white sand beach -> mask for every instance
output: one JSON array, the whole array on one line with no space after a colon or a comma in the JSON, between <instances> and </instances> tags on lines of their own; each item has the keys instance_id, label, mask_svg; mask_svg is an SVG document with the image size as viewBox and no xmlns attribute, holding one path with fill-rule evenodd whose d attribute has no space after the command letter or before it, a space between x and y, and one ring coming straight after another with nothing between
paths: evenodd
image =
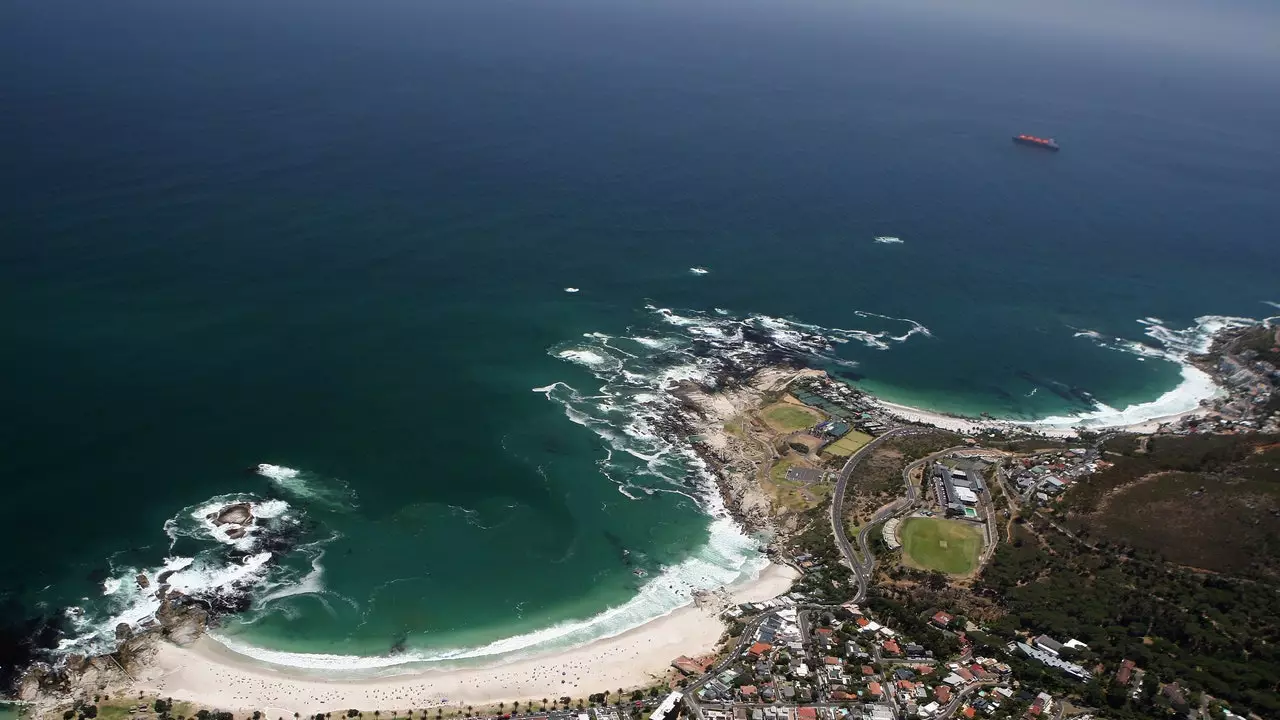
<instances>
[{"instance_id":1,"label":"white sand beach","mask_svg":"<svg viewBox=\"0 0 1280 720\"><path fill-rule=\"evenodd\" d=\"M575 648L477 669L421 670L390 677L356 679L308 674L293 668L265 664L235 653L207 637L185 648L162 642L145 675L130 687L133 692L141 691L236 712L260 710L269 718L288 717L349 709L393 711L417 710L442 706L456 708L569 696L575 699L594 693L647 685L666 675L671 661L681 655L697 656L713 651L725 629L718 615L723 605L701 608L690 605L619 635ZM734 603L760 601L786 593L799 573L785 565L769 564L755 579L727 589Z\"/></svg>"},{"instance_id":2,"label":"white sand beach","mask_svg":"<svg viewBox=\"0 0 1280 720\"><path fill-rule=\"evenodd\" d=\"M1061 438L1072 438L1078 435L1074 428L1039 424L952 416L875 399L876 403L888 413L908 422L928 425L968 435L977 434L990 430L1034 432L1048 437ZM1211 416L1216 414L1211 408L1199 407L1190 410L1148 419L1128 425L1096 426L1089 429L1141 433L1155 433L1163 423L1173 424L1185 418Z\"/></svg>"}]
</instances>

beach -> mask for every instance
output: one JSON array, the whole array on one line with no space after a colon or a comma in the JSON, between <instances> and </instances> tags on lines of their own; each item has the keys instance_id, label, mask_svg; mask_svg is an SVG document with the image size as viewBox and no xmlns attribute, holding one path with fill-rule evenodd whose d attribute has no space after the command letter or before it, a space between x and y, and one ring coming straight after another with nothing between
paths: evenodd
<instances>
[{"instance_id":1,"label":"beach","mask_svg":"<svg viewBox=\"0 0 1280 720\"><path fill-rule=\"evenodd\" d=\"M1048 437L1064 439L1078 437L1075 428L1041 422L1019 422L954 416L892 403L875 398L875 402L888 413L902 420L912 423L928 425L967 435L979 434L986 431L1031 431ZM1089 430L1142 433L1153 433L1158 431L1161 425L1177 423L1185 418L1206 417L1216 414L1210 408L1198 407L1193 409L1145 419L1138 422L1125 424L1090 426Z\"/></svg>"},{"instance_id":2,"label":"beach","mask_svg":"<svg viewBox=\"0 0 1280 720\"><path fill-rule=\"evenodd\" d=\"M666 676L672 660L681 655L696 656L713 652L725 629L719 615L726 605L723 601L692 604L613 637L600 639L583 646L485 667L443 670L426 669L388 677L353 679L309 673L293 668L269 665L238 655L207 636L186 647L159 642L152 662L128 691L144 692L233 711L261 710L268 717L287 717L296 712L304 715L350 709L390 711L441 707L459 708L564 697L583 698L590 694L650 685ZM756 578L727 589L727 601L734 603L762 601L787 592L798 573L787 565L769 564Z\"/></svg>"}]
</instances>

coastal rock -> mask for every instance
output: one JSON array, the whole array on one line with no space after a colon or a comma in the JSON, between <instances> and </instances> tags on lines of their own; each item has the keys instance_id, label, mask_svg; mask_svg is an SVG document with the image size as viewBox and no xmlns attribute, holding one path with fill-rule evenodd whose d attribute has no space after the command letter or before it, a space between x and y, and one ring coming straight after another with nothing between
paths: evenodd
<instances>
[{"instance_id":1,"label":"coastal rock","mask_svg":"<svg viewBox=\"0 0 1280 720\"><path fill-rule=\"evenodd\" d=\"M132 627L126 622L120 622L115 629L115 636L118 641L127 641L132 636L133 632Z\"/></svg>"},{"instance_id":2,"label":"coastal rock","mask_svg":"<svg viewBox=\"0 0 1280 720\"><path fill-rule=\"evenodd\" d=\"M232 524L241 525L248 525L253 519L250 503L242 502L223 507L219 512L209 515L208 518L216 525Z\"/></svg>"},{"instance_id":3,"label":"coastal rock","mask_svg":"<svg viewBox=\"0 0 1280 720\"><path fill-rule=\"evenodd\" d=\"M169 640L179 645L188 645L200 637L206 630L210 614L198 606L186 606L167 615L162 622L162 631Z\"/></svg>"},{"instance_id":4,"label":"coastal rock","mask_svg":"<svg viewBox=\"0 0 1280 720\"><path fill-rule=\"evenodd\" d=\"M149 581L146 575L140 572L136 577L136 581L140 589L145 589L149 587Z\"/></svg>"},{"instance_id":5,"label":"coastal rock","mask_svg":"<svg viewBox=\"0 0 1280 720\"><path fill-rule=\"evenodd\" d=\"M226 535L229 539L236 540L243 538L246 534L245 528L238 526L233 526L226 531Z\"/></svg>"}]
</instances>

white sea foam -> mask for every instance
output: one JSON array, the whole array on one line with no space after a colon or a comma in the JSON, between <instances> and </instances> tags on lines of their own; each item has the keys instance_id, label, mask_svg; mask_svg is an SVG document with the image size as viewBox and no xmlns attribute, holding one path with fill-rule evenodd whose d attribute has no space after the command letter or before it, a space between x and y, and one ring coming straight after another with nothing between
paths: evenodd
<instances>
[{"instance_id":1,"label":"white sea foam","mask_svg":"<svg viewBox=\"0 0 1280 720\"><path fill-rule=\"evenodd\" d=\"M892 236L880 236L875 238L875 242L879 244L900 244L904 242L902 239Z\"/></svg>"},{"instance_id":2,"label":"white sea foam","mask_svg":"<svg viewBox=\"0 0 1280 720\"><path fill-rule=\"evenodd\" d=\"M74 633L60 641L59 649L65 651L105 651L111 649L117 626L124 624L136 629L153 620L161 604L156 592L159 577L166 573L165 583L173 590L191 596L247 588L261 581L272 558L272 553L261 553L245 557L241 562L223 563L184 557L171 557L160 567L147 570L126 568L109 597L113 604L106 619L81 612L70 618ZM147 576L150 584L144 590L135 579L138 574Z\"/></svg>"},{"instance_id":3,"label":"white sea foam","mask_svg":"<svg viewBox=\"0 0 1280 720\"><path fill-rule=\"evenodd\" d=\"M603 353L594 350L586 349L573 349L561 351L558 355L558 357L592 368L602 368L616 365L617 361Z\"/></svg>"},{"instance_id":4,"label":"white sea foam","mask_svg":"<svg viewBox=\"0 0 1280 720\"><path fill-rule=\"evenodd\" d=\"M569 293L577 293L580 291L579 288L573 287L566 287L565 289L564 287L564 292Z\"/></svg>"},{"instance_id":5,"label":"white sea foam","mask_svg":"<svg viewBox=\"0 0 1280 720\"><path fill-rule=\"evenodd\" d=\"M689 273L700 276L708 274L709 270L705 268L696 266L689 268Z\"/></svg>"},{"instance_id":6,"label":"white sea foam","mask_svg":"<svg viewBox=\"0 0 1280 720\"><path fill-rule=\"evenodd\" d=\"M731 585L757 576L768 563L758 552L756 541L744 535L731 520L722 517L711 521L707 543L690 557L677 565L667 568L644 584L631 600L585 619L568 621L527 634L501 639L479 647L451 649L429 652L411 652L382 656L359 656L281 652L245 644L215 633L212 637L237 652L260 661L284 666L320 670L369 670L430 662L507 657L582 645L601 638L613 637L689 604L698 590Z\"/></svg>"},{"instance_id":7,"label":"white sea foam","mask_svg":"<svg viewBox=\"0 0 1280 720\"><path fill-rule=\"evenodd\" d=\"M270 479L279 481L296 478L299 474L298 470L292 468L266 463L261 463L257 465L257 472L261 475Z\"/></svg>"},{"instance_id":8,"label":"white sea foam","mask_svg":"<svg viewBox=\"0 0 1280 720\"><path fill-rule=\"evenodd\" d=\"M358 498L353 490L344 482L336 478L322 477L317 474L283 466L266 463L257 465L257 473L268 479L278 489L294 497L312 503L319 503L334 509L345 510L358 506ZM254 515L266 517L262 513L272 511L268 508L255 507Z\"/></svg>"},{"instance_id":9,"label":"white sea foam","mask_svg":"<svg viewBox=\"0 0 1280 720\"><path fill-rule=\"evenodd\" d=\"M1208 374L1188 363L1188 356L1208 352L1217 333L1229 328L1248 326L1256 321L1246 318L1223 316L1201 316L1192 325L1180 330L1170 329L1157 318L1149 317L1137 321L1145 327L1144 334L1154 342L1150 344L1121 338L1108 339L1100 333L1090 330L1077 330L1074 336L1088 338L1101 346L1129 353L1141 362L1153 357L1180 365L1181 380L1178 385L1153 400L1118 409L1096 401L1094 409L1074 415L1053 416L1022 424L1034 428L1061 430L1076 427L1101 428L1127 426L1170 417L1196 410L1205 402L1221 396L1223 392Z\"/></svg>"}]
</instances>

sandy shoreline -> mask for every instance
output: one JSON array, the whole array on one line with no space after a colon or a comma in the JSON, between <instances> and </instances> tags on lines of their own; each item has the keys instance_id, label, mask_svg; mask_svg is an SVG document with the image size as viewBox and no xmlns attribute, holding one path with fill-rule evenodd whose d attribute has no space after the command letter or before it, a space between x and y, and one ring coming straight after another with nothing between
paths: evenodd
<instances>
[{"instance_id":1,"label":"sandy shoreline","mask_svg":"<svg viewBox=\"0 0 1280 720\"><path fill-rule=\"evenodd\" d=\"M399 711L447 706L460 707L568 696L575 699L594 693L647 685L666 674L671 661L681 655L698 656L713 651L725 628L718 615L723 605L701 608L690 605L614 637L601 639L583 646L480 668L412 671L403 675L363 679L329 679L287 667L264 664L236 653L206 637L185 648L159 642L155 658L131 689L233 711L263 710L267 717L290 717L295 711L304 715L349 709ZM728 589L734 603L766 600L787 592L798 573L785 565L769 564L757 578Z\"/></svg>"},{"instance_id":2,"label":"sandy shoreline","mask_svg":"<svg viewBox=\"0 0 1280 720\"><path fill-rule=\"evenodd\" d=\"M978 434L989 430L1034 432L1048 437L1061 438L1072 438L1077 436L1075 429L1025 422L958 417L892 403L875 397L874 402L890 414L908 422L928 425L967 435ZM1091 431L1115 431L1139 433L1155 433L1161 424L1175 423L1184 418L1208 416L1214 414L1211 409L1200 407L1164 416L1147 419L1137 423L1105 426L1090 426Z\"/></svg>"}]
</instances>

